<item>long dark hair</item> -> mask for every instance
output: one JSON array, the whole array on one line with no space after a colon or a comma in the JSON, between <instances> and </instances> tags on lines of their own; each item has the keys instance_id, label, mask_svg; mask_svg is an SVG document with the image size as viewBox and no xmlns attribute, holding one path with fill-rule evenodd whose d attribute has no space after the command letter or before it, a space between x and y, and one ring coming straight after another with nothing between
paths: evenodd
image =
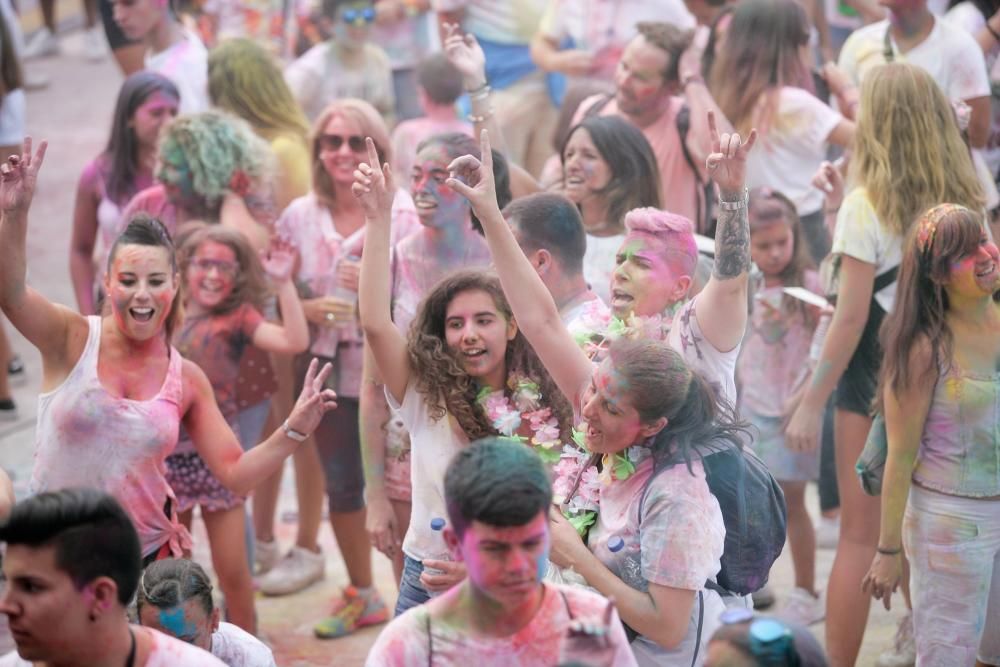
<instances>
[{"instance_id":1,"label":"long dark hair","mask_svg":"<svg viewBox=\"0 0 1000 667\"><path fill-rule=\"evenodd\" d=\"M152 71L144 70L130 75L121 86L115 106L109 139L104 154L107 171L105 181L106 194L111 201L123 206L134 193L134 182L139 169L138 143L130 123L137 109L155 93L160 92L179 100L180 94L175 84L161 74Z\"/></svg>"},{"instance_id":2,"label":"long dark hair","mask_svg":"<svg viewBox=\"0 0 1000 667\"><path fill-rule=\"evenodd\" d=\"M622 230L624 215L631 209L646 207L662 208L661 177L656 157L647 139L637 127L617 116L588 116L568 132L560 150L560 160L564 167L567 146L574 133L581 129L585 129L602 158L608 165L611 177L608 183L598 194L606 198L608 205L607 222Z\"/></svg>"},{"instance_id":3,"label":"long dark hair","mask_svg":"<svg viewBox=\"0 0 1000 667\"><path fill-rule=\"evenodd\" d=\"M666 417L668 424L654 437L652 446L655 465L658 467L684 461L690 469L693 454L697 455L702 446L727 442L739 448L748 438L748 427L737 418L735 408L719 396L716 389L687 365L682 356L663 341L644 339L617 339L609 347L609 358L624 385L630 388L627 399L636 410L641 421L647 424Z\"/></svg>"},{"instance_id":4,"label":"long dark hair","mask_svg":"<svg viewBox=\"0 0 1000 667\"><path fill-rule=\"evenodd\" d=\"M952 266L977 248L985 231L982 215L960 205L942 204L927 211L919 218L905 241L893 310L885 319L880 330L880 341L884 354L880 372L879 405L886 391L898 392L928 379L927 374L933 374L952 358L953 336L947 322L949 303L943 284L950 276ZM913 369L910 360L911 351L924 338L930 343L932 358L927 368ZM1000 290L993 294L993 300L1000 303Z\"/></svg>"},{"instance_id":5,"label":"long dark hair","mask_svg":"<svg viewBox=\"0 0 1000 667\"><path fill-rule=\"evenodd\" d=\"M0 12L0 100L6 97L9 93L21 88L23 84L23 73L13 43L10 30L7 21L7 16Z\"/></svg>"}]
</instances>

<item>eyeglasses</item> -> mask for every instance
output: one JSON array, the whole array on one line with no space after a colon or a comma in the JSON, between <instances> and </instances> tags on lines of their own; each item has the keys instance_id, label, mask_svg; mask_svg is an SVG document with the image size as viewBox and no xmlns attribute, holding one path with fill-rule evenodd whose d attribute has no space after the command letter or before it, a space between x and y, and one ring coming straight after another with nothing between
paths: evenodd
<instances>
[{"instance_id":1,"label":"eyeglasses","mask_svg":"<svg viewBox=\"0 0 1000 667\"><path fill-rule=\"evenodd\" d=\"M196 259L191 262L192 266L206 273L214 269L221 275L232 277L237 273L238 265L228 262L219 260L207 259Z\"/></svg>"},{"instance_id":2,"label":"eyeglasses","mask_svg":"<svg viewBox=\"0 0 1000 667\"><path fill-rule=\"evenodd\" d=\"M343 12L341 16L342 21L349 24L360 26L373 23L376 16L375 10L370 6L360 10L354 9L348 9Z\"/></svg>"},{"instance_id":3,"label":"eyeglasses","mask_svg":"<svg viewBox=\"0 0 1000 667\"><path fill-rule=\"evenodd\" d=\"M353 135L346 137L335 134L324 134L319 136L318 140L321 151L328 151L332 152L340 150L346 140L350 150L356 153L360 153L366 150L364 137L359 135Z\"/></svg>"}]
</instances>

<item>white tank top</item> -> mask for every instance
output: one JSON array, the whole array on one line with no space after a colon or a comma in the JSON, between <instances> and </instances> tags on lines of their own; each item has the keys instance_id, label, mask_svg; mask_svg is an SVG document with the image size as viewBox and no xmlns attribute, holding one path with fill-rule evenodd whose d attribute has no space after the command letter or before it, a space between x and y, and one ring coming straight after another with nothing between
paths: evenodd
<instances>
[{"instance_id":1,"label":"white tank top","mask_svg":"<svg viewBox=\"0 0 1000 667\"><path fill-rule=\"evenodd\" d=\"M138 532L144 557L154 553L167 544L175 558L191 545L190 534L177 520L175 496L165 478L165 459L175 448L181 416L183 358L176 349L170 347L170 359L164 383L155 397L143 401L114 397L106 391L98 378L98 362L101 333L101 317L90 316L88 340L80 358L60 387L39 396L36 451L30 489L32 494L72 487L93 487L113 495L128 513Z\"/></svg>"}]
</instances>

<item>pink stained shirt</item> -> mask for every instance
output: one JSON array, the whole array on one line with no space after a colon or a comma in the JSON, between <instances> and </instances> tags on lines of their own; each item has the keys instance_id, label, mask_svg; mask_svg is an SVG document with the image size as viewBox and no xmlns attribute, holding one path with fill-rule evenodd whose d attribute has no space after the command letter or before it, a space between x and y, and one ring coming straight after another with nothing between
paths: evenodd
<instances>
[{"instance_id":1,"label":"pink stained shirt","mask_svg":"<svg viewBox=\"0 0 1000 667\"><path fill-rule=\"evenodd\" d=\"M102 319L92 315L87 318L89 327L88 339L81 357L60 386L39 396L35 460L29 488L32 494L80 486L96 488L114 496L128 513L138 532L144 558L168 543L173 556L178 557L192 545L189 533L177 520L175 496L165 478L165 459L176 447L181 419L183 357L171 347L168 370L158 395L148 400L134 400L112 396L103 386L98 375L98 365Z\"/></svg>"},{"instance_id":2,"label":"pink stained shirt","mask_svg":"<svg viewBox=\"0 0 1000 667\"><path fill-rule=\"evenodd\" d=\"M212 654L193 645L150 628L133 626L133 631L137 634L141 632L147 633L152 637L150 652L140 667L213 667L226 667L226 664ZM0 658L0 667L33 667L33 663L22 659L16 652L12 652Z\"/></svg>"}]
</instances>

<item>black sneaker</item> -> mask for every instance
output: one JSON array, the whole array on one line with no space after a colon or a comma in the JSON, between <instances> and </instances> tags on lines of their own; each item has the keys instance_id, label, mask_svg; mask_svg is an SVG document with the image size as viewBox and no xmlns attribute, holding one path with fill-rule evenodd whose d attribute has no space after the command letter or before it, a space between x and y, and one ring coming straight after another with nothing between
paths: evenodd
<instances>
[{"instance_id":1,"label":"black sneaker","mask_svg":"<svg viewBox=\"0 0 1000 667\"><path fill-rule=\"evenodd\" d=\"M16 421L18 418L18 413L16 405L12 399L0 399L0 421Z\"/></svg>"},{"instance_id":2,"label":"black sneaker","mask_svg":"<svg viewBox=\"0 0 1000 667\"><path fill-rule=\"evenodd\" d=\"M7 366L7 373L9 382L13 385L20 385L26 381L26 374L24 365L18 356L13 356Z\"/></svg>"}]
</instances>

